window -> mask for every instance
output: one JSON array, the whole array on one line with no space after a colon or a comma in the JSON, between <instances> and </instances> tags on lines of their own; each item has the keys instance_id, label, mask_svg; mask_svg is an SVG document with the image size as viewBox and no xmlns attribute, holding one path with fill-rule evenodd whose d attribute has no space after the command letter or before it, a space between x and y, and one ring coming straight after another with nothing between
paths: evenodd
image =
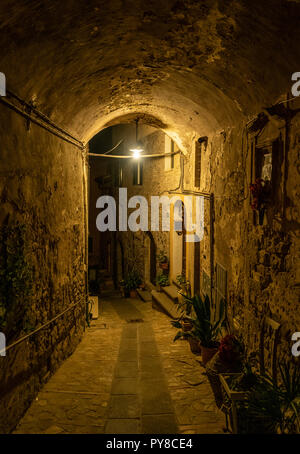
<instances>
[{"instance_id":1,"label":"window","mask_svg":"<svg viewBox=\"0 0 300 454\"><path fill-rule=\"evenodd\" d=\"M142 185L143 183L143 166L141 161L140 160L136 160L138 161L134 163L133 172L133 184L136 185Z\"/></svg>"},{"instance_id":2,"label":"window","mask_svg":"<svg viewBox=\"0 0 300 454\"><path fill-rule=\"evenodd\" d=\"M196 142L195 145L195 187L200 188L201 174L201 144L198 142Z\"/></svg>"}]
</instances>

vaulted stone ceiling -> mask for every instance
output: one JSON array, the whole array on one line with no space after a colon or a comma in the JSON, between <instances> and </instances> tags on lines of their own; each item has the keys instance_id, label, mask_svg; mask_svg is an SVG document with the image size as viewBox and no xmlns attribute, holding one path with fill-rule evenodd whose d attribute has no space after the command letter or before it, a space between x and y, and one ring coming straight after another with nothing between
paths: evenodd
<instances>
[{"instance_id":1,"label":"vaulted stone ceiling","mask_svg":"<svg viewBox=\"0 0 300 454\"><path fill-rule=\"evenodd\" d=\"M265 105L271 104L290 91L292 73L299 70L300 52L299 40L300 20L300 1L276 0L196 0L111 0L100 1L60 0L24 1L1 0L0 9L1 50L0 70L6 74L8 88L28 101L33 98L40 110L81 139L85 141L106 125L118 118L140 112L155 118L172 134L181 138L183 142L195 131L200 135L236 122L257 112Z\"/></svg>"}]
</instances>

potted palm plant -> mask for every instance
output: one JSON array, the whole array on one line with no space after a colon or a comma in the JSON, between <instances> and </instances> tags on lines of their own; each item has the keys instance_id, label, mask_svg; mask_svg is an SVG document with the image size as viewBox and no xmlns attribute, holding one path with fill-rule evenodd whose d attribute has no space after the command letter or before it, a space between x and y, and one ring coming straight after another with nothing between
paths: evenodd
<instances>
[{"instance_id":1,"label":"potted palm plant","mask_svg":"<svg viewBox=\"0 0 300 454\"><path fill-rule=\"evenodd\" d=\"M220 374L220 376L224 391L229 401L229 411L230 411L232 431L235 433L278 433L285 434L289 433L300 434L300 370L298 364L292 364L292 361L285 361L279 365L280 377L279 384L275 383L272 378L266 375L260 375L247 366L242 374Z\"/></svg>"},{"instance_id":2,"label":"potted palm plant","mask_svg":"<svg viewBox=\"0 0 300 454\"><path fill-rule=\"evenodd\" d=\"M191 318L193 326L192 330L189 332L184 332L181 330L175 335L174 341L182 337L187 338L192 338L200 341L201 346L202 360L204 365L215 355L218 350L219 343L218 340L221 330L225 322L225 301L221 299L220 306L219 316L217 320L212 321L211 310L211 305L209 297L206 295L203 300L198 294L190 298L186 295L183 295L184 299L190 302L196 317Z\"/></svg>"}]
</instances>

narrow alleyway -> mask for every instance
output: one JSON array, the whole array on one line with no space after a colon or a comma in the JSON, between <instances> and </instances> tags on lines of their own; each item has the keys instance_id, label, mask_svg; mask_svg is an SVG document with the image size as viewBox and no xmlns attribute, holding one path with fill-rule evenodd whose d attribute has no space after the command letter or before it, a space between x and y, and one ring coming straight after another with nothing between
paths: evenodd
<instances>
[{"instance_id":1,"label":"narrow alleyway","mask_svg":"<svg viewBox=\"0 0 300 454\"><path fill-rule=\"evenodd\" d=\"M224 415L218 411L203 368L199 365L200 358L191 353L187 341L172 342L176 329L172 327L168 317L152 308L151 302L146 303L136 299L124 299L112 293L101 300L101 311L99 319L93 322L75 352L61 367L43 388L17 427L14 433L111 433L115 434L144 433L162 434L167 433L223 433Z\"/></svg>"}]
</instances>

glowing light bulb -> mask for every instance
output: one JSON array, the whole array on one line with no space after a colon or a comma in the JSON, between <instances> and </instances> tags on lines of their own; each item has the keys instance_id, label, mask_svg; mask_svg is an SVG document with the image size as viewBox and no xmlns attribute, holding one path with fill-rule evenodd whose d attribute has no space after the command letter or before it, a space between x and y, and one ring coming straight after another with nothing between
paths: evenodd
<instances>
[{"instance_id":1,"label":"glowing light bulb","mask_svg":"<svg viewBox=\"0 0 300 454\"><path fill-rule=\"evenodd\" d=\"M133 157L136 159L138 159L140 157L140 153L144 150L140 147L135 147L137 148L133 148L129 150L133 153Z\"/></svg>"}]
</instances>

